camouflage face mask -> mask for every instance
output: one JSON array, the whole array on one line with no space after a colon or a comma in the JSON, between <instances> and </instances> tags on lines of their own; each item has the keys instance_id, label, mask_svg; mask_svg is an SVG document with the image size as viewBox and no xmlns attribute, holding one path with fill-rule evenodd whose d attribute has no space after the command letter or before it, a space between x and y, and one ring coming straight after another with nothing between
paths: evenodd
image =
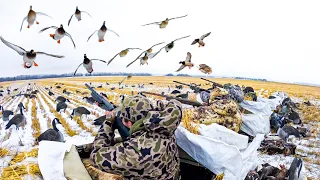
<instances>
[{"instance_id":1,"label":"camouflage face mask","mask_svg":"<svg viewBox=\"0 0 320 180\"><path fill-rule=\"evenodd\" d=\"M129 120L134 123L140 120L145 118L150 110L153 110L153 107L150 101L146 98L142 96L136 95L138 96L132 96L124 97L121 101L120 105L118 108L118 112L120 112L120 117L125 118L123 119Z\"/></svg>"}]
</instances>

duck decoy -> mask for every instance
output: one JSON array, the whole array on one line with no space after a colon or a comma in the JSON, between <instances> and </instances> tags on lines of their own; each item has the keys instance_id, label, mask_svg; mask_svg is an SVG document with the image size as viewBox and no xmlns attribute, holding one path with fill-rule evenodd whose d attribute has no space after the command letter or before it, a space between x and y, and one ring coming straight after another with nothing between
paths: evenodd
<instances>
[{"instance_id":1,"label":"duck decoy","mask_svg":"<svg viewBox=\"0 0 320 180\"><path fill-rule=\"evenodd\" d=\"M54 118L52 121L52 125L53 129L48 129L40 135L37 139L38 142L43 141L41 140L51 141L64 142L64 138L63 135L56 126L56 123L62 124L61 123L59 120L60 119Z\"/></svg>"},{"instance_id":2,"label":"duck decoy","mask_svg":"<svg viewBox=\"0 0 320 180\"><path fill-rule=\"evenodd\" d=\"M21 101L18 105L18 108L21 109L26 109Z\"/></svg>"},{"instance_id":3,"label":"duck decoy","mask_svg":"<svg viewBox=\"0 0 320 180\"><path fill-rule=\"evenodd\" d=\"M33 11L32 7L31 5L28 13L28 14L23 20L21 25L20 32L21 32L23 25L24 21L27 21L28 23L27 29L28 27L29 29L31 25L32 26L34 24L35 20L37 25L38 24L40 23L37 21L36 21L38 14L39 15L41 15L49 17L52 19L52 17L51 17L46 14L41 12L37 12Z\"/></svg>"},{"instance_id":4,"label":"duck decoy","mask_svg":"<svg viewBox=\"0 0 320 180\"><path fill-rule=\"evenodd\" d=\"M301 137L299 131L295 128L291 126L287 125L284 125L285 121L282 121L282 123L280 127L277 131L278 136L286 142L287 142L287 140L290 135L294 135L294 136L299 138Z\"/></svg>"},{"instance_id":5,"label":"duck decoy","mask_svg":"<svg viewBox=\"0 0 320 180\"><path fill-rule=\"evenodd\" d=\"M23 110L24 109L20 108L20 114L16 114L13 118L12 117L6 125L6 128L4 129L7 129L11 127L11 125L14 125L12 124L16 125L16 129L19 130L19 127L27 125L26 124L26 118L23 114Z\"/></svg>"},{"instance_id":6,"label":"duck decoy","mask_svg":"<svg viewBox=\"0 0 320 180\"><path fill-rule=\"evenodd\" d=\"M300 178L302 166L303 166L303 161L299 158L295 157L291 164L289 169L288 172L289 176L289 180L298 180Z\"/></svg>"},{"instance_id":7,"label":"duck decoy","mask_svg":"<svg viewBox=\"0 0 320 180\"><path fill-rule=\"evenodd\" d=\"M106 115L100 117L96 119L95 119L93 124L96 125L102 125L103 123L106 119Z\"/></svg>"},{"instance_id":8,"label":"duck decoy","mask_svg":"<svg viewBox=\"0 0 320 180\"><path fill-rule=\"evenodd\" d=\"M88 12L84 11L80 11L78 8L78 6L76 6L76 10L74 14L72 14L72 16L70 18L68 22L68 26L69 26L73 16L75 16L78 21L79 21L83 20L81 18L82 13L86 13L88 15L92 18L92 17Z\"/></svg>"},{"instance_id":9,"label":"duck decoy","mask_svg":"<svg viewBox=\"0 0 320 180\"><path fill-rule=\"evenodd\" d=\"M53 96L55 94L53 93L49 90L48 94L49 96Z\"/></svg>"},{"instance_id":10,"label":"duck decoy","mask_svg":"<svg viewBox=\"0 0 320 180\"><path fill-rule=\"evenodd\" d=\"M26 51L25 49L21 47L11 43L7 41L0 36L0 40L7 46L14 50L15 51L21 56L23 57L24 64L23 67L26 68L31 68L34 64L34 66L38 66L39 65L35 62L37 55L45 55L57 58L64 58L64 56L50 54L43 52L35 52L32 48L30 51Z\"/></svg>"},{"instance_id":11,"label":"duck decoy","mask_svg":"<svg viewBox=\"0 0 320 180\"><path fill-rule=\"evenodd\" d=\"M182 94L175 96L177 97L187 99L189 94L189 91L187 91L186 94Z\"/></svg>"},{"instance_id":12,"label":"duck decoy","mask_svg":"<svg viewBox=\"0 0 320 180\"><path fill-rule=\"evenodd\" d=\"M92 97L83 97L83 98L86 102L90 104L94 104L95 103L95 99Z\"/></svg>"},{"instance_id":13,"label":"duck decoy","mask_svg":"<svg viewBox=\"0 0 320 180\"><path fill-rule=\"evenodd\" d=\"M182 92L178 90L174 90L170 93L173 94L180 94Z\"/></svg>"},{"instance_id":14,"label":"duck decoy","mask_svg":"<svg viewBox=\"0 0 320 180\"><path fill-rule=\"evenodd\" d=\"M203 39L211 34L211 32L210 32L208 33L207 33L203 35L198 39L195 39L192 43L191 45L193 45L197 43L199 44L198 48L199 47L203 46L201 47L205 46L205 42L204 44Z\"/></svg>"},{"instance_id":15,"label":"duck decoy","mask_svg":"<svg viewBox=\"0 0 320 180\"><path fill-rule=\"evenodd\" d=\"M80 117L85 114L86 115L87 115L91 114L89 110L86 108L81 106L79 107L78 107L74 109L73 109L72 113L70 117L71 117L71 119L75 116L79 116Z\"/></svg>"},{"instance_id":16,"label":"duck decoy","mask_svg":"<svg viewBox=\"0 0 320 180\"><path fill-rule=\"evenodd\" d=\"M60 102L70 102L69 99L66 98L62 96L58 96L55 101L59 103Z\"/></svg>"},{"instance_id":17,"label":"duck decoy","mask_svg":"<svg viewBox=\"0 0 320 180\"><path fill-rule=\"evenodd\" d=\"M63 109L64 111L64 113L67 108L67 104L64 102L59 102L56 106L56 111L59 112L61 112L59 111Z\"/></svg>"},{"instance_id":18,"label":"duck decoy","mask_svg":"<svg viewBox=\"0 0 320 180\"><path fill-rule=\"evenodd\" d=\"M9 120L9 116L12 115L14 115L13 111L9 110L4 110L3 106L0 106L0 110L2 110L2 120L4 121L8 121Z\"/></svg>"}]
</instances>

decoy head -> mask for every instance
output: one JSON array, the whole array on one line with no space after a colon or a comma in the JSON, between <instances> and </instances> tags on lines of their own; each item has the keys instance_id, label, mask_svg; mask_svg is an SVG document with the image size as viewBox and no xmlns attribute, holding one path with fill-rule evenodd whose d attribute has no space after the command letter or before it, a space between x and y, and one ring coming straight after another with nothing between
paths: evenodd
<instances>
[{"instance_id":1,"label":"decoy head","mask_svg":"<svg viewBox=\"0 0 320 180\"><path fill-rule=\"evenodd\" d=\"M86 54L84 54L84 58L87 58Z\"/></svg>"},{"instance_id":2,"label":"decoy head","mask_svg":"<svg viewBox=\"0 0 320 180\"><path fill-rule=\"evenodd\" d=\"M61 124L60 120L58 118L54 118L55 121L56 119L57 123Z\"/></svg>"}]
</instances>

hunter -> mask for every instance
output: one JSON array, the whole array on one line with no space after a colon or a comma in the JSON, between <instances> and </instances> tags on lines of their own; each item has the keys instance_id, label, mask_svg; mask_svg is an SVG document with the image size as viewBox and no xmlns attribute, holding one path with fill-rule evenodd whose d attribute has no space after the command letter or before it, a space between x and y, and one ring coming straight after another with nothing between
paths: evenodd
<instances>
[{"instance_id":1,"label":"hunter","mask_svg":"<svg viewBox=\"0 0 320 180\"><path fill-rule=\"evenodd\" d=\"M174 133L180 122L182 117L182 108L181 103L175 100L170 100L165 106L162 101L158 101L156 106L153 106L151 102L146 98L138 95L139 96L132 96L124 97L118 108L111 112L106 112L106 115L111 117L104 121L93 143L93 150L90 156L91 164L98 169L109 173L121 175L126 179L164 179L169 180L180 179L179 166L180 163L178 153L178 149ZM115 116L119 111L124 125L130 129L130 137L122 142L118 143L114 143L114 130L112 125L115 120Z\"/></svg>"}]
</instances>

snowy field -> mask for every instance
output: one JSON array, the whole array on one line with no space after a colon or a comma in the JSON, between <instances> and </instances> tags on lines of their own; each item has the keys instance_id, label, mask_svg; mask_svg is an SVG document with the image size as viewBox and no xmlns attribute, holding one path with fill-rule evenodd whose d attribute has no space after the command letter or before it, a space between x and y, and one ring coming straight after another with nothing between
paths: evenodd
<instances>
[{"instance_id":1,"label":"snowy field","mask_svg":"<svg viewBox=\"0 0 320 180\"><path fill-rule=\"evenodd\" d=\"M0 99L0 104L6 110L10 110L19 113L18 103L23 102L25 109L23 113L27 121L26 126L17 130L14 124L9 129L5 130L7 122L2 120L2 115L0 118L0 171L1 175L4 169L11 165L20 165L28 163L37 163L37 157L27 157L18 162L12 160L20 153L27 153L37 148L36 138L41 133L52 127L51 122L54 118L58 118L62 124L57 124L57 128L61 131L66 141L73 136L77 136L93 138L100 127L93 125L93 120L104 115L104 111L95 105L89 104L82 98L91 95L83 92L89 92L85 87L83 82L78 81L73 83L69 81L64 82L64 85L49 81L34 81L36 84L31 83L29 86L28 83L16 85L10 84L11 89L19 88L9 95L5 91ZM297 154L305 160L305 173L311 179L320 179L320 155L319 122L313 122L304 126L308 127L312 127L316 129L315 136L298 139L291 139L297 146ZM96 88L97 92L102 92L107 94L110 100L117 103L118 99L121 94L136 94L140 91L147 91L160 93L163 92L168 93L175 89L172 85L169 90L167 85L160 86L152 85L146 85L143 89L138 87L136 83L134 88L131 84L120 90L118 89L119 85L115 84L106 85L105 83L95 82L91 85L95 87L103 84L103 88ZM295 156L273 155L268 155L259 153L260 163L266 162L278 167L283 163L288 169L294 157ZM80 106L86 107L91 113L90 115L72 119L69 117L73 109ZM55 99L59 96L63 96L69 99L68 106L65 112L56 112L56 104ZM26 93L27 89L39 91L34 99L27 98L23 95L19 96L12 96L21 92ZM31 176L25 175L24 179L42 179L38 176ZM180 90L184 93L191 90L187 87ZM296 102L303 101L301 98L291 98ZM55 94L49 97L48 90L52 87L51 92ZM67 95L62 92L65 89L72 94ZM313 99L314 104L319 104L319 101ZM118 88L113 91L109 90L114 87ZM58 84L62 88L55 88Z\"/></svg>"}]
</instances>

